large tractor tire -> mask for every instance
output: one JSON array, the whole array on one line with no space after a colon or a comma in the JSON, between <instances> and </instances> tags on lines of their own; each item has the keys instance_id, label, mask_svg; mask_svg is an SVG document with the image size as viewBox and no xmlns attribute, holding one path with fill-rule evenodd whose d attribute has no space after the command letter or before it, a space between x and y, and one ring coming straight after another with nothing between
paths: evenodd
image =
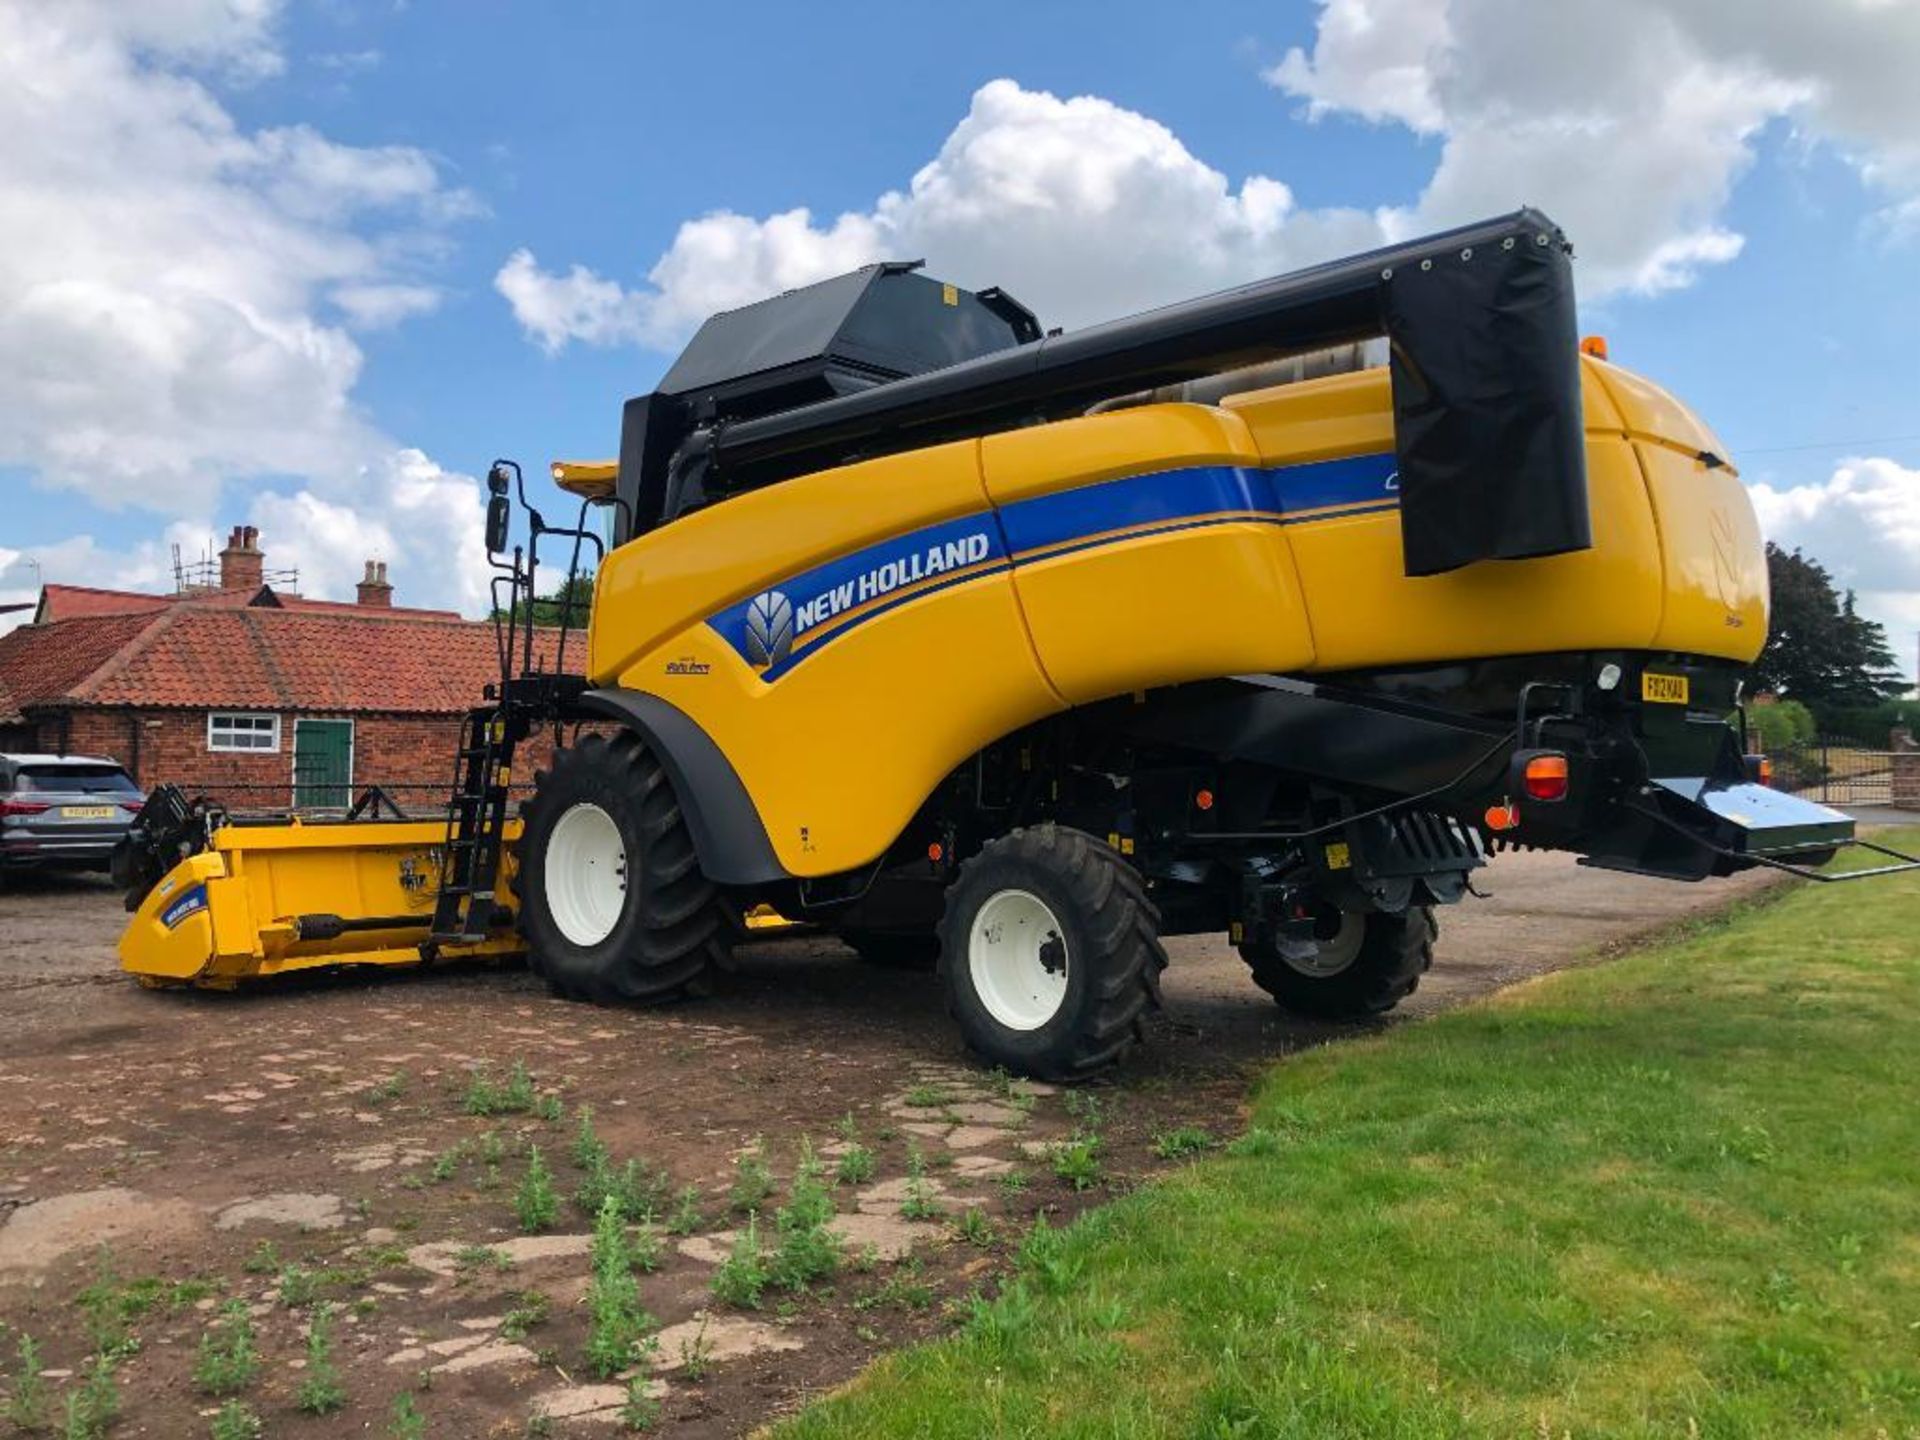
<instances>
[{"instance_id":1,"label":"large tractor tire","mask_svg":"<svg viewBox=\"0 0 1920 1440\"><path fill-rule=\"evenodd\" d=\"M1159 914L1146 895L1139 874L1110 847L1078 830L1047 824L1013 832L990 843L965 863L948 893L940 930L940 965L949 1007L970 1047L990 1062L1040 1079L1075 1080L1113 1062L1139 1037L1146 1009L1159 1004L1159 976L1167 961L1157 933Z\"/></svg>"},{"instance_id":2,"label":"large tractor tire","mask_svg":"<svg viewBox=\"0 0 1920 1440\"><path fill-rule=\"evenodd\" d=\"M1352 1019L1376 1016L1392 1009L1416 989L1422 974L1430 967L1438 926L1430 907L1414 906L1399 914L1351 911L1333 912L1312 941L1279 941L1239 947L1256 981L1285 1009L1304 1015L1328 1019Z\"/></svg>"},{"instance_id":3,"label":"large tractor tire","mask_svg":"<svg viewBox=\"0 0 1920 1440\"><path fill-rule=\"evenodd\" d=\"M537 775L520 842L517 890L532 966L561 997L607 1003L659 1001L678 997L698 985L709 966L725 963L734 930L718 890L702 872L678 798L659 760L631 733L610 738L593 734L556 753L552 768Z\"/></svg>"}]
</instances>

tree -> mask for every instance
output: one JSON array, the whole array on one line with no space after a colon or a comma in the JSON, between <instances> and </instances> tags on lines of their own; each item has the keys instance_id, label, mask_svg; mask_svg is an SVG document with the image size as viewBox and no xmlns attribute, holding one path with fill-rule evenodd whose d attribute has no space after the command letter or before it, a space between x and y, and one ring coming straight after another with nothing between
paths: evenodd
<instances>
[{"instance_id":1,"label":"tree","mask_svg":"<svg viewBox=\"0 0 1920 1440\"><path fill-rule=\"evenodd\" d=\"M532 603L533 622L538 626L559 627L565 615L570 628L584 628L590 614L595 578L592 572L577 574L569 581L564 581L549 594L535 598ZM523 620L526 614L525 603L517 601L514 608L515 621ZM504 617L497 609L492 617L497 620ZM570 615L567 606L569 597L571 601Z\"/></svg>"},{"instance_id":2,"label":"tree","mask_svg":"<svg viewBox=\"0 0 1920 1440\"><path fill-rule=\"evenodd\" d=\"M1868 706L1905 688L1882 626L1857 614L1853 592L1837 593L1828 570L1796 549L1789 553L1769 542L1766 551L1772 595L1772 624L1765 648L1752 669L1755 686L1815 706Z\"/></svg>"}]
</instances>

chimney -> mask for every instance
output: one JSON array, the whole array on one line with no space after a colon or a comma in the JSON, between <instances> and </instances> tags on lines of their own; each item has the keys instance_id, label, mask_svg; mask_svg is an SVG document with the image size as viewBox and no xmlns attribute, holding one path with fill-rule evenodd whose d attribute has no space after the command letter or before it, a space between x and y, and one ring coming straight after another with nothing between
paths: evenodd
<instances>
[{"instance_id":1,"label":"chimney","mask_svg":"<svg viewBox=\"0 0 1920 1440\"><path fill-rule=\"evenodd\" d=\"M364 579L356 585L357 603L362 606L381 608L391 608L393 587L387 579L387 564L383 561L377 562L370 559L365 564Z\"/></svg>"},{"instance_id":2,"label":"chimney","mask_svg":"<svg viewBox=\"0 0 1920 1440\"><path fill-rule=\"evenodd\" d=\"M258 589L264 582L264 557L258 545L258 529L250 526L234 526L227 545L220 553L220 588L225 589Z\"/></svg>"}]
</instances>

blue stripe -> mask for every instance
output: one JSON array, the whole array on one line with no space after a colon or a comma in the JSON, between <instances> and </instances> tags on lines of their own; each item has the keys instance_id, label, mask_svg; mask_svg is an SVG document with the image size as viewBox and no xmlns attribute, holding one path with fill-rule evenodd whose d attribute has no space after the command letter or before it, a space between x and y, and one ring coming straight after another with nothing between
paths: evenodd
<instances>
[{"instance_id":1,"label":"blue stripe","mask_svg":"<svg viewBox=\"0 0 1920 1440\"><path fill-rule=\"evenodd\" d=\"M930 526L875 544L784 580L774 589L793 606L795 650L759 672L770 682L834 640L905 602L1036 559L1071 553L1132 538L1112 531L1159 534L1228 523L1307 523L1372 512L1398 505L1395 456L1373 454L1271 469L1205 465L1122 478L1019 501L986 512ZM756 595L716 613L708 622L743 658L748 660L747 615ZM846 611L864 605L870 608L807 644L807 636ZM963 574L939 578L963 564Z\"/></svg>"}]
</instances>

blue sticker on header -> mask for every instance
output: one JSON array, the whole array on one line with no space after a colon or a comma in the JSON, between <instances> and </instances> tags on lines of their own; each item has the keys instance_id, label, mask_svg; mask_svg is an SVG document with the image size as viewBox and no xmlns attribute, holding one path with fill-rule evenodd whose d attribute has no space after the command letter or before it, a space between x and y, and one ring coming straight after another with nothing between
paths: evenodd
<instances>
[{"instance_id":1,"label":"blue sticker on header","mask_svg":"<svg viewBox=\"0 0 1920 1440\"><path fill-rule=\"evenodd\" d=\"M171 903L161 914L160 919L164 926L170 930L176 928L192 915L208 909L207 888L203 885L196 885Z\"/></svg>"}]
</instances>

